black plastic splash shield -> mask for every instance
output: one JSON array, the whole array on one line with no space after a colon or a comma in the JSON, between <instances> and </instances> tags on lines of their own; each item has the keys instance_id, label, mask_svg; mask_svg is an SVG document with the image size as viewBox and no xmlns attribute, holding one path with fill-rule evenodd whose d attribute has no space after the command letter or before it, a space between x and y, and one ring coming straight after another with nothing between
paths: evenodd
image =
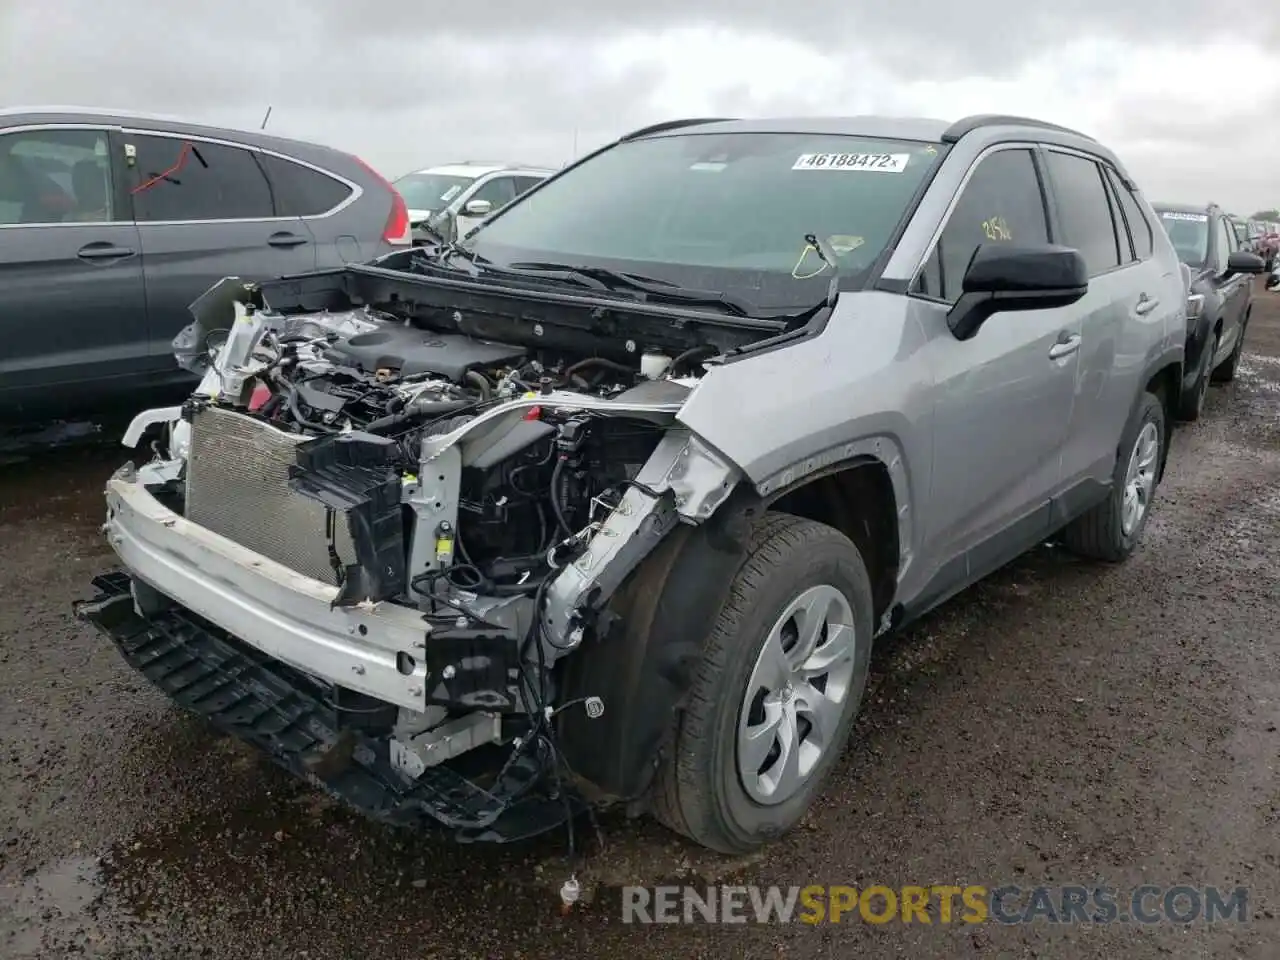
<instances>
[{"instance_id":1,"label":"black plastic splash shield","mask_svg":"<svg viewBox=\"0 0 1280 960\"><path fill-rule=\"evenodd\" d=\"M401 503L401 479L390 463L397 446L393 440L357 431L321 436L298 445L296 466L291 468L290 486L299 493L326 505L335 521L347 524L356 553L355 562L342 567L341 582L334 606L351 606L366 600L376 602L404 593L406 582L406 555ZM334 554L335 567L342 564Z\"/></svg>"},{"instance_id":2,"label":"black plastic splash shield","mask_svg":"<svg viewBox=\"0 0 1280 960\"><path fill-rule=\"evenodd\" d=\"M76 616L93 624L113 641L126 661L183 708L206 718L213 726L258 748L282 767L376 821L444 833L457 842L513 842L552 830L586 809L576 795L551 796L544 788L545 779L532 757L521 757L500 781L484 789L445 765L429 767L416 781L407 781L391 766L387 741L339 724L329 701L330 689L241 642L177 604L144 618L136 612L127 573L114 573L95 578L96 597L76 604Z\"/></svg>"}]
</instances>

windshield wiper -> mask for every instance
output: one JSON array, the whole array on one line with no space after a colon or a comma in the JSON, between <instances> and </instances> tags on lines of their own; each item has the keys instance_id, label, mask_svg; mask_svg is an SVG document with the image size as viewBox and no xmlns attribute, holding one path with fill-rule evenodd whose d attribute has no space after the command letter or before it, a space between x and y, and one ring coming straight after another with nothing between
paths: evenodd
<instances>
[{"instance_id":1,"label":"windshield wiper","mask_svg":"<svg viewBox=\"0 0 1280 960\"><path fill-rule=\"evenodd\" d=\"M687 288L668 280L594 266L577 266L540 261L513 262L510 267L534 273L556 273L568 277L578 277L607 289L628 290L683 303L717 305L740 317L752 317L755 310L750 303L724 293Z\"/></svg>"}]
</instances>

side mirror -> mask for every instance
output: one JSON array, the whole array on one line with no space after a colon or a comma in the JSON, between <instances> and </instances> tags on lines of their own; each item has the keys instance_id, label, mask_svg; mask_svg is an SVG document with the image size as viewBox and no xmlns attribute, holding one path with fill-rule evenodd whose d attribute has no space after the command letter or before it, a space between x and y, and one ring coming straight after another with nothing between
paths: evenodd
<instances>
[{"instance_id":1,"label":"side mirror","mask_svg":"<svg viewBox=\"0 0 1280 960\"><path fill-rule=\"evenodd\" d=\"M1067 306L1079 300L1088 292L1088 267L1077 249L1055 245L1017 246L1004 243L986 243L978 246L968 266L962 282L962 294L948 313L948 325L956 339L970 339L986 321L997 312L1048 309Z\"/></svg>"},{"instance_id":2,"label":"side mirror","mask_svg":"<svg viewBox=\"0 0 1280 960\"><path fill-rule=\"evenodd\" d=\"M1265 262L1261 257L1249 251L1239 250L1229 254L1227 264L1227 275L1238 274L1260 274L1265 272Z\"/></svg>"},{"instance_id":3,"label":"side mirror","mask_svg":"<svg viewBox=\"0 0 1280 960\"><path fill-rule=\"evenodd\" d=\"M467 202L463 209L463 213L468 216L477 217L487 216L492 210L492 204L489 200L473 199Z\"/></svg>"}]
</instances>

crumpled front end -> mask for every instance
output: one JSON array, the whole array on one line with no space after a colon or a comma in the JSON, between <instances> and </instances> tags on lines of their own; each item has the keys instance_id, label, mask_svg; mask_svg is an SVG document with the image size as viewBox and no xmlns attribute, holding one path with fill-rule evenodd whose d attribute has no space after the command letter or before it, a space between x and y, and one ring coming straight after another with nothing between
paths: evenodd
<instances>
[{"instance_id":1,"label":"crumpled front end","mask_svg":"<svg viewBox=\"0 0 1280 960\"><path fill-rule=\"evenodd\" d=\"M108 481L106 534L123 569L94 580L98 594L78 611L112 639L126 660L177 703L263 750L277 762L379 820L443 827L459 839L507 840L552 828L580 807L580 787L558 741L557 726L565 710L598 719L614 705L589 693L568 698L563 664L583 645L609 643L610 599L674 527L701 524L729 497L739 472L676 420L697 380L649 356L647 378L607 362L531 357L518 348L415 331L368 310L283 317L253 303L251 288L207 298L233 317L226 335L205 361L202 386L182 408L141 413L125 440L135 444L152 424L166 431L156 460L123 468ZM199 313L183 344L207 342Z\"/></svg>"}]
</instances>

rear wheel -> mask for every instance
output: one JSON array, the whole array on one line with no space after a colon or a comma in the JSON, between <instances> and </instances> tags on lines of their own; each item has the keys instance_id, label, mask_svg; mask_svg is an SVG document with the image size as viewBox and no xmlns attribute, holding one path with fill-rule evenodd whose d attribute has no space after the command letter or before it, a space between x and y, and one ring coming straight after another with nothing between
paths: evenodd
<instances>
[{"instance_id":1,"label":"rear wheel","mask_svg":"<svg viewBox=\"0 0 1280 960\"><path fill-rule=\"evenodd\" d=\"M1166 431L1164 409L1158 397L1150 393L1144 393L1121 438L1110 492L1108 498L1064 528L1063 537L1067 548L1081 556L1111 562L1126 560L1139 542L1148 518L1160 475Z\"/></svg>"},{"instance_id":2,"label":"rear wheel","mask_svg":"<svg viewBox=\"0 0 1280 960\"><path fill-rule=\"evenodd\" d=\"M711 849L725 853L743 853L787 832L801 820L844 748L866 684L873 631L871 581L856 545L832 527L786 514L770 514L756 523L746 559L711 630L686 708L681 712L654 787L653 806L656 817L670 828Z\"/></svg>"}]
</instances>

